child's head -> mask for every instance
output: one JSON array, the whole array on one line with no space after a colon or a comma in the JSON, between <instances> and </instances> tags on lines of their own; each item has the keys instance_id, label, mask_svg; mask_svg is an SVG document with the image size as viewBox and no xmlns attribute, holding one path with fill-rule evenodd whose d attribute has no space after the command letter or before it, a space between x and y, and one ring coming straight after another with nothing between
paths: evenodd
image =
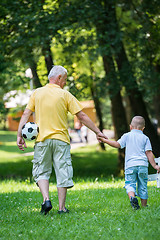
<instances>
[{"instance_id":1,"label":"child's head","mask_svg":"<svg viewBox=\"0 0 160 240\"><path fill-rule=\"evenodd\" d=\"M145 127L145 121L143 117L141 116L137 116L133 117L133 118L130 125L130 129L135 129L142 130L143 131Z\"/></svg>"}]
</instances>

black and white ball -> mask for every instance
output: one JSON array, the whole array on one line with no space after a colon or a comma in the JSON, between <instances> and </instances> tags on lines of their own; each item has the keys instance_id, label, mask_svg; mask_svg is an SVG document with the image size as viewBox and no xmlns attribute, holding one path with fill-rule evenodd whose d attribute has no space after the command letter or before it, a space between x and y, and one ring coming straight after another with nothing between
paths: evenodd
<instances>
[{"instance_id":1,"label":"black and white ball","mask_svg":"<svg viewBox=\"0 0 160 240\"><path fill-rule=\"evenodd\" d=\"M27 122L22 128L22 134L23 138L28 140L32 140L36 139L37 136L39 132L39 129L37 124L33 122Z\"/></svg>"}]
</instances>

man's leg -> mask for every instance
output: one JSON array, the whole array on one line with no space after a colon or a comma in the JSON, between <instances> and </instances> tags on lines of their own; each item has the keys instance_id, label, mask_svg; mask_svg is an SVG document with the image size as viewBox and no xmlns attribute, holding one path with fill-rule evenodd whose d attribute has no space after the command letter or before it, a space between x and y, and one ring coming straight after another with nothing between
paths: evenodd
<instances>
[{"instance_id":1,"label":"man's leg","mask_svg":"<svg viewBox=\"0 0 160 240\"><path fill-rule=\"evenodd\" d=\"M59 206L59 211L63 211L62 210L65 212L66 211L65 204L66 199L67 189L66 187L57 187L58 192Z\"/></svg>"},{"instance_id":2,"label":"man's leg","mask_svg":"<svg viewBox=\"0 0 160 240\"><path fill-rule=\"evenodd\" d=\"M69 144L59 140L53 139L53 143L55 144L55 149L53 159L53 164L56 175L57 185L58 196L59 204L59 209L58 213L64 213L64 212L68 213L70 211L65 208L66 195L67 193L67 188L70 188L74 186L72 178L73 176L73 172L71 156L70 151L70 146Z\"/></svg>"},{"instance_id":3,"label":"man's leg","mask_svg":"<svg viewBox=\"0 0 160 240\"><path fill-rule=\"evenodd\" d=\"M49 181L44 179L42 179L38 181L38 185L42 194L43 198L42 208L41 209L41 213L46 215L52 208L52 205L50 200L49 199Z\"/></svg>"},{"instance_id":4,"label":"man's leg","mask_svg":"<svg viewBox=\"0 0 160 240\"><path fill-rule=\"evenodd\" d=\"M44 201L49 200L49 181L44 179L42 179L38 181L38 185L40 189L40 191L43 197L43 202L46 202Z\"/></svg>"},{"instance_id":5,"label":"man's leg","mask_svg":"<svg viewBox=\"0 0 160 240\"><path fill-rule=\"evenodd\" d=\"M141 199L141 203L142 207L146 207L147 205L147 199Z\"/></svg>"}]
</instances>

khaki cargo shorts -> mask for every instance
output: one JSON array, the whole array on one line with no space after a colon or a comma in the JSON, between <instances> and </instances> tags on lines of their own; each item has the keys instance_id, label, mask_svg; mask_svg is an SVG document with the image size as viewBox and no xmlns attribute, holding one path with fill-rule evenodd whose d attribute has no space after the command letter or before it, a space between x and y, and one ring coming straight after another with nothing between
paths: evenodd
<instances>
[{"instance_id":1,"label":"khaki cargo shorts","mask_svg":"<svg viewBox=\"0 0 160 240\"><path fill-rule=\"evenodd\" d=\"M71 157L70 150L70 146L68 143L55 139L46 139L45 141L36 143L35 145L34 158L32 161L33 163L33 169L32 171L33 177L36 182L36 184L39 180L44 179L49 180L50 176L52 172L52 164L53 164L56 176L57 186L58 187L65 187L69 188L74 186L72 178L73 176L73 170Z\"/></svg>"}]
</instances>

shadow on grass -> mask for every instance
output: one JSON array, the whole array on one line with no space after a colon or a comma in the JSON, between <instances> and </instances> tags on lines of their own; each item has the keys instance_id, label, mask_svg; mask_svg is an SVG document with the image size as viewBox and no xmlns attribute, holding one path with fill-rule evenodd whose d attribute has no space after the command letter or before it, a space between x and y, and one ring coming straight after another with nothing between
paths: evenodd
<instances>
[{"instance_id":1,"label":"shadow on grass","mask_svg":"<svg viewBox=\"0 0 160 240\"><path fill-rule=\"evenodd\" d=\"M26 157L23 158L23 159L19 157L17 161L17 157L14 162L14 160L0 163L0 178L3 179L14 179L23 180L27 178L31 178L32 176L32 164L31 162L32 158Z\"/></svg>"},{"instance_id":2,"label":"shadow on grass","mask_svg":"<svg viewBox=\"0 0 160 240\"><path fill-rule=\"evenodd\" d=\"M87 153L78 151L80 152L73 153L72 156L72 162L74 171L74 175L73 179L76 183L79 179L90 179L94 181L96 178L101 179L109 179L114 177L112 176L116 177L117 163L117 155L113 152L114 153L99 152L95 154L95 152L91 152ZM31 182L33 182L32 175L32 162L33 156L23 156L25 157L20 157L11 159L7 159L7 160L0 163L0 179L12 179L24 180L29 178ZM54 169L53 169L51 177L51 182L55 183L55 178ZM155 169L154 171L152 167L149 168L149 173L155 173Z\"/></svg>"},{"instance_id":3,"label":"shadow on grass","mask_svg":"<svg viewBox=\"0 0 160 240\"><path fill-rule=\"evenodd\" d=\"M6 161L7 156L8 158L13 157L9 154L14 153L14 157L16 154L16 152L19 157L22 152L23 151L19 150L16 144L17 139L16 134L17 134L16 132L6 131L0 131L0 161L3 161L4 158ZM34 142L30 141L26 141L27 148L25 149L25 153L26 153L34 151ZM8 157L7 155L8 152Z\"/></svg>"},{"instance_id":4,"label":"shadow on grass","mask_svg":"<svg viewBox=\"0 0 160 240\"><path fill-rule=\"evenodd\" d=\"M74 176L78 178L85 178L89 177L100 178L107 177L113 175L115 176L116 175L117 165L117 158L115 154L113 153L112 155L111 153L107 154L102 152L100 152L97 154L95 154L91 152L92 153L87 154L77 153L72 155L72 160L74 171Z\"/></svg>"},{"instance_id":5,"label":"shadow on grass","mask_svg":"<svg viewBox=\"0 0 160 240\"><path fill-rule=\"evenodd\" d=\"M87 148L82 148L72 151L72 160L74 172L74 179L85 178L106 178L112 175L116 176L117 164L117 154L114 150L101 152L95 148L98 146L87 146ZM33 157L25 157L20 156L20 153L16 145L12 146L11 142L16 142L16 132L0 131L0 150L2 150L0 158L0 179L10 179L10 178L22 180L28 178L32 179L32 165L31 161ZM29 142L26 150L25 148L25 153L33 151L33 147L30 147ZM51 181L55 182L54 169L51 177ZM13 152L13 158L11 157ZM19 156L16 156L16 152L17 154Z\"/></svg>"},{"instance_id":6,"label":"shadow on grass","mask_svg":"<svg viewBox=\"0 0 160 240\"><path fill-rule=\"evenodd\" d=\"M82 178L86 179L87 178L107 178L114 174L115 177L117 165L117 159L115 154L108 154L101 152L97 154L92 153L86 154L88 153L76 153L72 154L72 161L74 172L74 180L77 179ZM31 162L33 158L32 156L27 156L29 157L25 157L13 158L12 161L8 160L7 162L1 162L0 165L0 179L10 179L10 178L22 180L28 178L32 179L32 162ZM51 181L55 183L55 178L54 169L53 169L51 177ZM106 158L107 155L107 159Z\"/></svg>"},{"instance_id":7,"label":"shadow on grass","mask_svg":"<svg viewBox=\"0 0 160 240\"><path fill-rule=\"evenodd\" d=\"M16 132L6 131L0 131L0 142L16 142L16 135L17 133Z\"/></svg>"},{"instance_id":8,"label":"shadow on grass","mask_svg":"<svg viewBox=\"0 0 160 240\"><path fill-rule=\"evenodd\" d=\"M12 145L14 146L10 145L0 145L0 150L3 151L7 152L8 153L12 153L10 152L20 154L23 152L17 148L19 147ZM28 147L25 149L25 153L34 151L34 148L32 147ZM1 156L0 156L1 159L3 157Z\"/></svg>"}]
</instances>

